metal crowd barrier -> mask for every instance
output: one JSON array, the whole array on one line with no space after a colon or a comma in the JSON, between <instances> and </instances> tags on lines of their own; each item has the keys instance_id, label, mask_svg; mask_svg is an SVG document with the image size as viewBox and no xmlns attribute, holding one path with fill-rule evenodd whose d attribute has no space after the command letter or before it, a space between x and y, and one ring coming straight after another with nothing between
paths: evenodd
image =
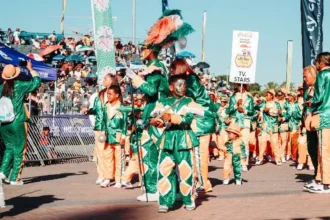
<instances>
[{"instance_id":1,"label":"metal crowd barrier","mask_svg":"<svg viewBox=\"0 0 330 220\"><path fill-rule=\"evenodd\" d=\"M27 147L25 159L25 165L42 165L53 163L63 163L75 161L91 161L92 159L95 140L93 128L88 117L83 115L60 115L55 117L49 116L44 116L32 117L32 123L29 124L28 129L28 134ZM0 153L1 161L5 149L6 148L0 138ZM50 130L50 134L46 137L42 135L43 131L47 126Z\"/></svg>"}]
</instances>

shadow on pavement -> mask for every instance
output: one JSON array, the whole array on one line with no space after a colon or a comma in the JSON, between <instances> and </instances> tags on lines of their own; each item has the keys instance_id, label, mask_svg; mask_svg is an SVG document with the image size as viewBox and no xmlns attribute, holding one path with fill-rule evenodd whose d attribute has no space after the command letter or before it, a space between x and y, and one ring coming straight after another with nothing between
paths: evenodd
<instances>
[{"instance_id":1,"label":"shadow on pavement","mask_svg":"<svg viewBox=\"0 0 330 220\"><path fill-rule=\"evenodd\" d=\"M219 179L214 178L210 178L209 176L209 179L211 183L212 187L214 187L218 185L221 185L223 181Z\"/></svg>"},{"instance_id":2,"label":"shadow on pavement","mask_svg":"<svg viewBox=\"0 0 330 220\"><path fill-rule=\"evenodd\" d=\"M295 179L299 180L296 182L306 182L310 181L314 179L314 175L310 174L298 174L300 173L296 174L296 178Z\"/></svg>"},{"instance_id":3,"label":"shadow on pavement","mask_svg":"<svg viewBox=\"0 0 330 220\"><path fill-rule=\"evenodd\" d=\"M153 218L157 212L157 208L158 207L153 204L145 204L141 205L128 205L125 207L111 207L111 206L104 208L95 210L92 212L85 212L83 211L78 214L75 214L70 216L66 216L65 219L72 220L83 220L96 219L101 220L105 219L107 220L111 219L120 220L137 219L135 220L148 219L153 219Z\"/></svg>"},{"instance_id":4,"label":"shadow on pavement","mask_svg":"<svg viewBox=\"0 0 330 220\"><path fill-rule=\"evenodd\" d=\"M62 200L64 199L59 199L54 196L55 195L44 195L42 196L31 197L25 196L20 196L12 198L8 200L6 200L6 205L8 206L13 205L11 206L15 206L8 211L3 213L2 212L2 216L16 216L30 211L36 209L45 204L47 204L52 203L56 201Z\"/></svg>"},{"instance_id":5,"label":"shadow on pavement","mask_svg":"<svg viewBox=\"0 0 330 220\"><path fill-rule=\"evenodd\" d=\"M24 184L28 184L35 183L43 181L47 181L59 179L65 178L71 176L82 175L86 175L89 173L85 171L79 171L81 172L73 173L64 173L49 175L39 176L27 178L22 179L24 180Z\"/></svg>"}]
</instances>

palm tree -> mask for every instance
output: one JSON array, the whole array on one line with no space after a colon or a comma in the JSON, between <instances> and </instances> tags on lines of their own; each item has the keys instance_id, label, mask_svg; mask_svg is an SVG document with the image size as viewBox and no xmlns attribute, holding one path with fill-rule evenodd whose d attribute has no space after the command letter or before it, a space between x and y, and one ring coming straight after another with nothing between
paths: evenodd
<instances>
[{"instance_id":1,"label":"palm tree","mask_svg":"<svg viewBox=\"0 0 330 220\"><path fill-rule=\"evenodd\" d=\"M265 89L267 90L272 89L276 90L278 88L278 84L277 83L272 81L273 82L269 82L265 85Z\"/></svg>"}]
</instances>

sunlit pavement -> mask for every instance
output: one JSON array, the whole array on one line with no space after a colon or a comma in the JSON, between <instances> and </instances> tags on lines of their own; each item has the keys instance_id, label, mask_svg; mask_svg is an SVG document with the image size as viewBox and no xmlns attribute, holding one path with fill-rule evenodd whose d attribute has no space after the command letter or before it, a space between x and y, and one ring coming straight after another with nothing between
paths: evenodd
<instances>
[{"instance_id":1,"label":"sunlit pavement","mask_svg":"<svg viewBox=\"0 0 330 220\"><path fill-rule=\"evenodd\" d=\"M95 163L76 163L56 165L41 167L25 168L23 174L24 186L4 186L7 206L2 212L3 219L126 219L251 219L330 219L330 195L326 194L317 195L302 191L303 182L311 178L312 171L296 171L292 161L281 166L268 163L258 167L252 166L250 170L243 174L243 186L237 186L232 182L229 186L222 185L222 168L223 162L213 160L210 166L210 179L214 187L211 193L199 195L197 202L198 208L194 211L186 211L180 203L176 205L175 209L166 214L157 214L157 203L142 203L135 200L142 190L138 188L132 189L101 188L94 183L97 178Z\"/></svg>"}]
</instances>

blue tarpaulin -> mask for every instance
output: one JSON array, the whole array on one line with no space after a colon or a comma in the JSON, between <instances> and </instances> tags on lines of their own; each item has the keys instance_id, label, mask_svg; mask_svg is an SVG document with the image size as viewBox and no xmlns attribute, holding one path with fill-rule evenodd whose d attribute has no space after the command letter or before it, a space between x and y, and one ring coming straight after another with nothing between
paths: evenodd
<instances>
[{"instance_id":1,"label":"blue tarpaulin","mask_svg":"<svg viewBox=\"0 0 330 220\"><path fill-rule=\"evenodd\" d=\"M37 61L34 60L19 52L15 50L10 48L1 42L0 43L0 62L3 66L6 64L11 64L15 66L19 66L20 61L22 61L31 60L34 71L35 69L39 74L40 78L44 81L52 81L57 79L57 70L41 62ZM26 67L21 67L21 69L20 78L27 79L31 78L31 76L28 71Z\"/></svg>"}]
</instances>

